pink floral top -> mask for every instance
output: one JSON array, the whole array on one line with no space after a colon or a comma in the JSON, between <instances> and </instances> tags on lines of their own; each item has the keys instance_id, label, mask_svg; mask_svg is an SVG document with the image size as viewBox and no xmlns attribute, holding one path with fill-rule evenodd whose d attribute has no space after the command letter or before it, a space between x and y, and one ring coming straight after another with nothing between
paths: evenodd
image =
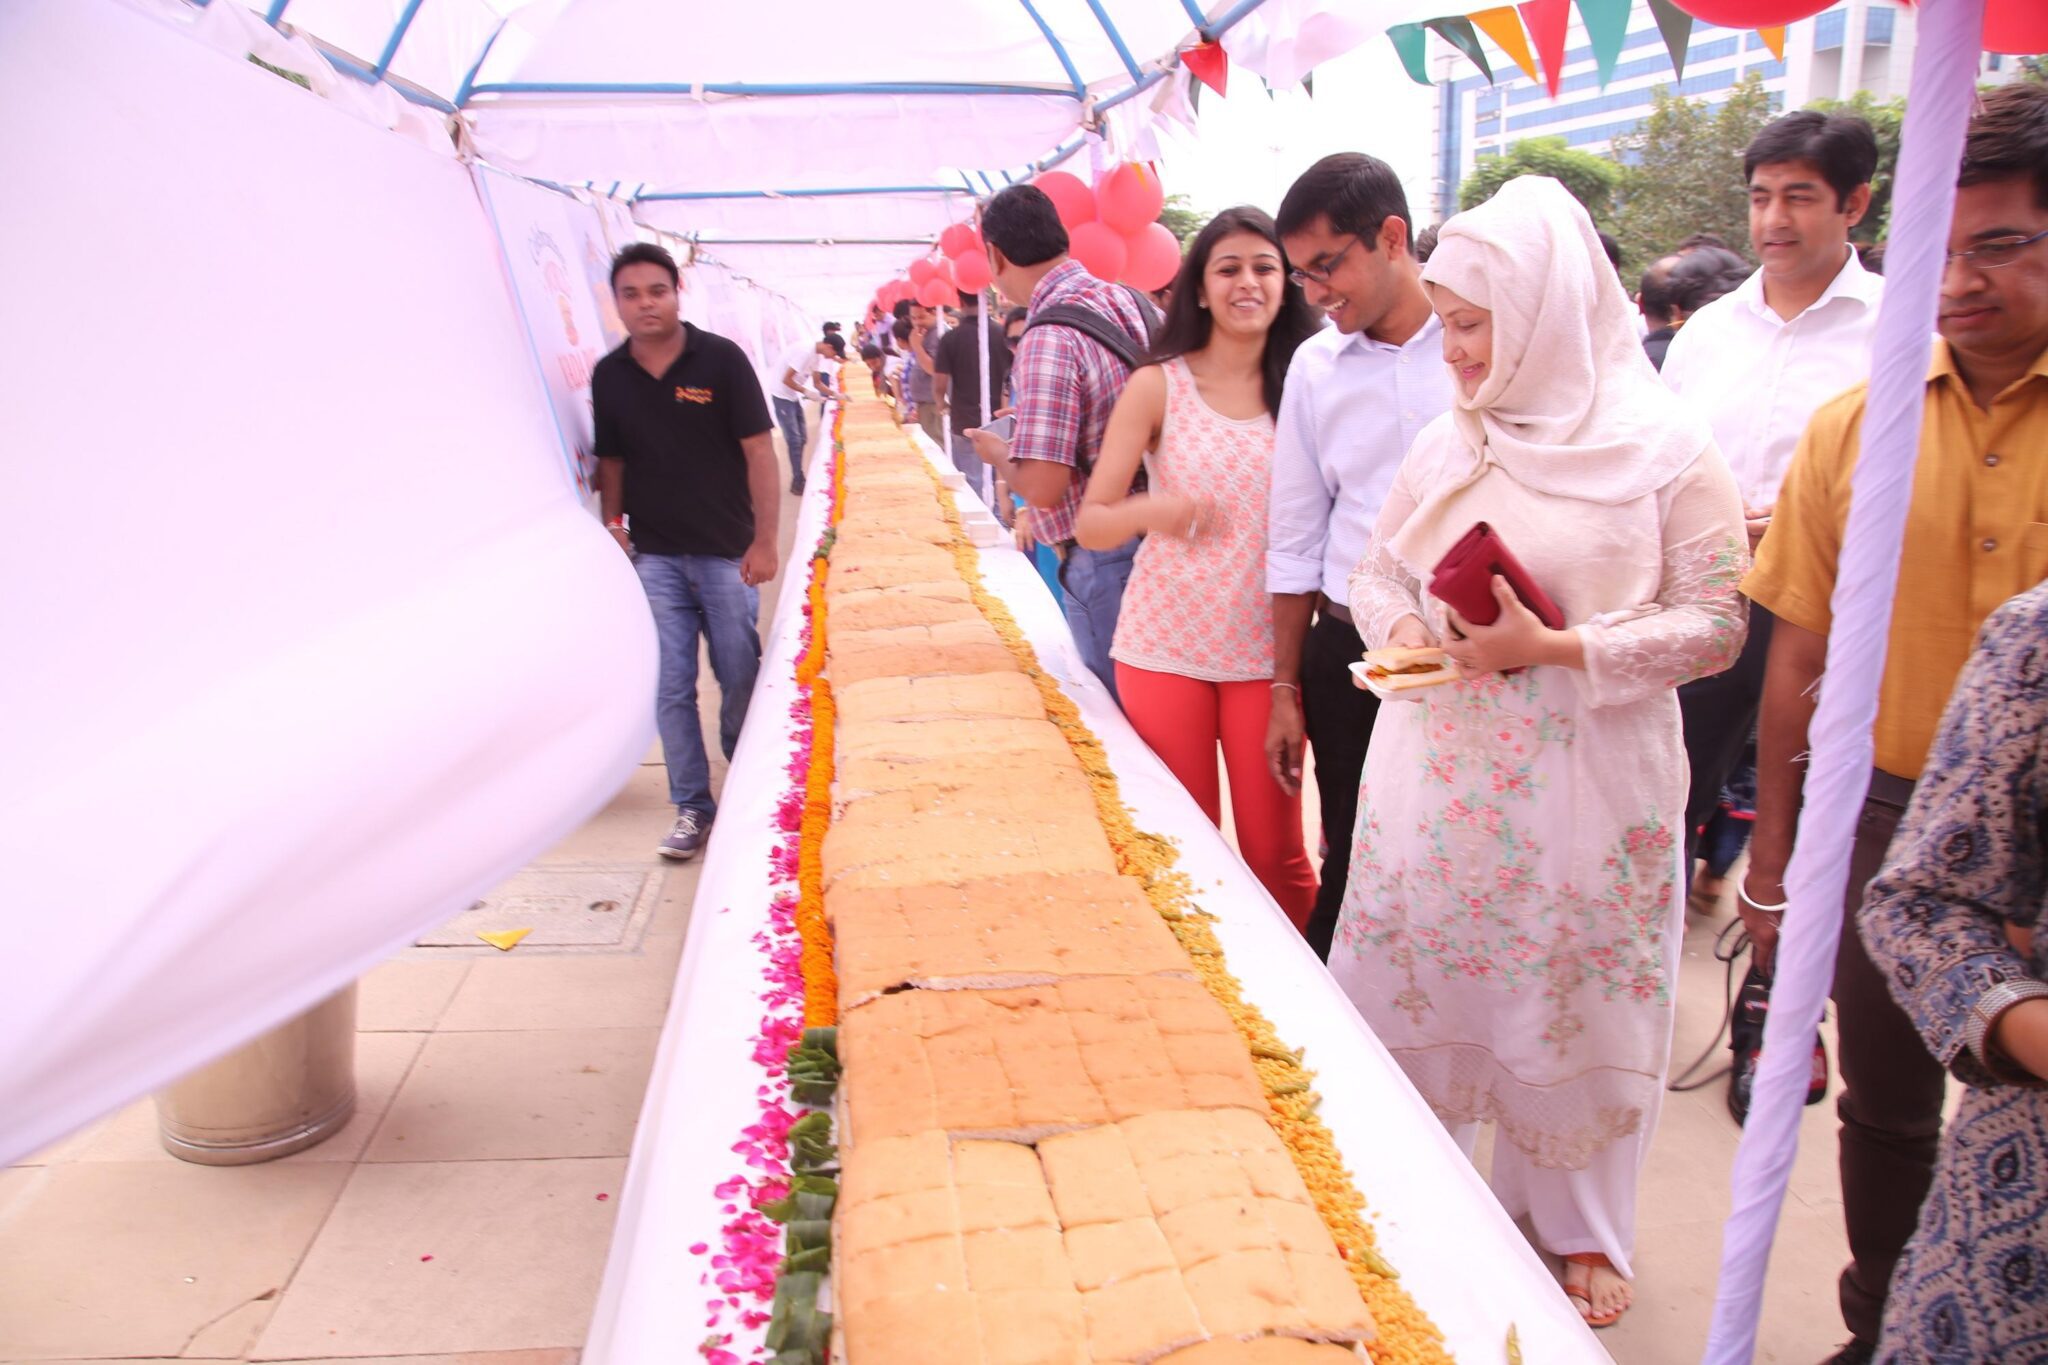
<instances>
[{"instance_id":1,"label":"pink floral top","mask_svg":"<svg viewBox=\"0 0 2048 1365\"><path fill-rule=\"evenodd\" d=\"M1269 490L1275 428L1270 414L1235 420L1213 410L1201 396L1186 362L1177 358L1162 365L1167 382L1167 402L1158 449L1147 460L1152 489L1204 500L1211 510L1202 536L1193 541L1158 533L1147 536L1137 555L1121 606L1111 651L1112 658L1133 667L1216 682L1270 679L1273 672L1272 616L1264 578Z\"/></svg>"}]
</instances>

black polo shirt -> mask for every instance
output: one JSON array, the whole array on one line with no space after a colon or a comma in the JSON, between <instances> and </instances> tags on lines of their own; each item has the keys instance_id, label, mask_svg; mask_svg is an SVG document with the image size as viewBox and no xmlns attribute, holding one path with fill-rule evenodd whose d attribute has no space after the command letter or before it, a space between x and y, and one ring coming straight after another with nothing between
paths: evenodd
<instances>
[{"instance_id":1,"label":"black polo shirt","mask_svg":"<svg viewBox=\"0 0 2048 1365\"><path fill-rule=\"evenodd\" d=\"M624 460L624 505L635 549L648 554L742 557L752 542L756 526L742 441L768 432L772 425L759 380L745 353L731 340L684 322L684 351L659 380L632 358L629 341L600 359L592 374L596 455Z\"/></svg>"}]
</instances>

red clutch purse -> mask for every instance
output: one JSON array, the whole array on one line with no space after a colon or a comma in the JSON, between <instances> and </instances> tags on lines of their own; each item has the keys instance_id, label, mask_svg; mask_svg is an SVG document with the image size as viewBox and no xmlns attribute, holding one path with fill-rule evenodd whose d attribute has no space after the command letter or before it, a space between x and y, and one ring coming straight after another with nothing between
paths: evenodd
<instances>
[{"instance_id":1,"label":"red clutch purse","mask_svg":"<svg viewBox=\"0 0 2048 1365\"><path fill-rule=\"evenodd\" d=\"M1491 625L1499 616L1499 605L1493 594L1491 579L1496 574L1504 577L1522 602L1549 628L1560 631L1565 625L1563 613L1530 576L1489 523L1478 522L1453 546L1434 569L1428 592L1474 625Z\"/></svg>"}]
</instances>

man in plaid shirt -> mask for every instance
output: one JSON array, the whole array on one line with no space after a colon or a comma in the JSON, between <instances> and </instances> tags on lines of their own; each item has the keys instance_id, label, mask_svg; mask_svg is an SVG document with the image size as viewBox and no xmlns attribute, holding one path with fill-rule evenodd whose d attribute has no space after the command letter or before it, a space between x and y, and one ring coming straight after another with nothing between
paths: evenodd
<instances>
[{"instance_id":1,"label":"man in plaid shirt","mask_svg":"<svg viewBox=\"0 0 2048 1365\"><path fill-rule=\"evenodd\" d=\"M1059 548L1065 614L1083 658L1114 697L1115 681L1109 651L1138 539L1110 551L1090 551L1074 544L1074 528L1081 497L1111 413L1129 377L1131 368L1112 350L1074 325L1032 325L1049 309L1060 305L1087 310L1127 335L1137 353L1148 346L1150 319L1132 290L1097 279L1068 255L1068 236L1050 199L1037 188L1021 184L999 192L981 210L981 228L997 287L1009 301L1029 299L1029 320L1012 367L1016 429L1012 443L981 430L969 433L978 452L1030 506L1030 529L1039 542Z\"/></svg>"}]
</instances>

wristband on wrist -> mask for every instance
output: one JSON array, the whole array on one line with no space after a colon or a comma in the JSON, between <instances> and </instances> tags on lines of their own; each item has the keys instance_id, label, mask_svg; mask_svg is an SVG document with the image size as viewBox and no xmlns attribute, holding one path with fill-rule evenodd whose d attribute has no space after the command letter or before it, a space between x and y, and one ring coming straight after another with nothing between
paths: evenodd
<instances>
[{"instance_id":1,"label":"wristband on wrist","mask_svg":"<svg viewBox=\"0 0 2048 1365\"><path fill-rule=\"evenodd\" d=\"M1965 1023L1964 1040L1969 1051L1986 1069L2001 1077L2010 1076L2015 1066L1994 1048L1989 1036L1997 1020L2008 1008L2026 1001L2048 998L2048 983L2029 978L2004 980L1991 986L1971 1006Z\"/></svg>"},{"instance_id":2,"label":"wristband on wrist","mask_svg":"<svg viewBox=\"0 0 2048 1365\"><path fill-rule=\"evenodd\" d=\"M1758 902L1747 892L1746 884L1738 885L1738 895L1742 902L1752 909L1765 913L1781 914L1789 907L1789 900L1773 905L1768 905Z\"/></svg>"},{"instance_id":3,"label":"wristband on wrist","mask_svg":"<svg viewBox=\"0 0 2048 1365\"><path fill-rule=\"evenodd\" d=\"M609 519L605 521L605 527L609 530L622 530L626 529L626 522L622 516Z\"/></svg>"}]
</instances>

